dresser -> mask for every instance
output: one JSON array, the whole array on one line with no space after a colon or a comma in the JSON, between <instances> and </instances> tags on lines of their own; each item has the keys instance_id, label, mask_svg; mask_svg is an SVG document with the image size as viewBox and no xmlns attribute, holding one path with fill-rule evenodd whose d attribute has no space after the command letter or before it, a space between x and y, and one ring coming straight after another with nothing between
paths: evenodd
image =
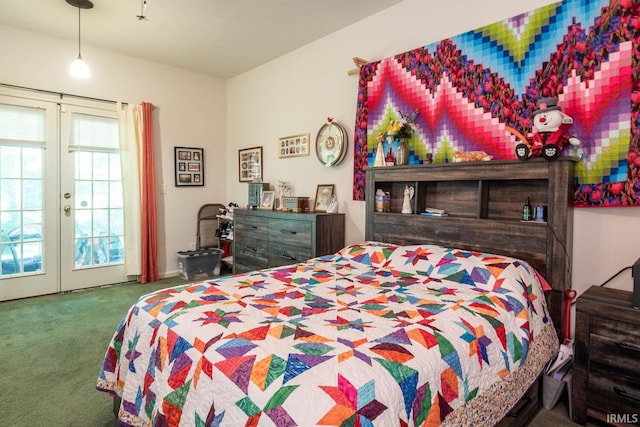
<instances>
[{"instance_id":1,"label":"dresser","mask_svg":"<svg viewBox=\"0 0 640 427\"><path fill-rule=\"evenodd\" d=\"M292 264L305 261L311 258L335 253L344 247L345 237L345 214L309 213L298 213L266 210L234 209L234 273L240 273L260 269Z\"/></svg>"},{"instance_id":2,"label":"dresser","mask_svg":"<svg viewBox=\"0 0 640 427\"><path fill-rule=\"evenodd\" d=\"M574 422L585 425L588 416L613 424L640 424L640 310L632 309L632 296L631 292L592 286L576 300L575 347L572 392L572 418Z\"/></svg>"}]
</instances>

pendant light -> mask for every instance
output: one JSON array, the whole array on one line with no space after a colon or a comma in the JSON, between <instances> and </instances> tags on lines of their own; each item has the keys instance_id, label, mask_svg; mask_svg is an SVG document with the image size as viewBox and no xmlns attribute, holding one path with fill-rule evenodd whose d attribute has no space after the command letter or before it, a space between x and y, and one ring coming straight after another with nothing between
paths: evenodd
<instances>
[{"instance_id":1,"label":"pendant light","mask_svg":"<svg viewBox=\"0 0 640 427\"><path fill-rule=\"evenodd\" d=\"M93 8L93 3L89 0L66 0L67 3L78 8L78 57L72 63L69 70L70 75L75 78L82 79L88 79L90 76L90 72L86 62L82 59L81 52L81 29L80 22L81 24L80 15L81 9L89 9Z\"/></svg>"}]
</instances>

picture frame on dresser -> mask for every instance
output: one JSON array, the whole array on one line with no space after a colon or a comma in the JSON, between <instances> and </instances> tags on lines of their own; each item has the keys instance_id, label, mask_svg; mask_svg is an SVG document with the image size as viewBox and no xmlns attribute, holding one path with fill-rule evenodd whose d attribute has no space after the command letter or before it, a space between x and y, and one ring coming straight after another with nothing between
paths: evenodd
<instances>
[{"instance_id":1,"label":"picture frame on dresser","mask_svg":"<svg viewBox=\"0 0 640 427\"><path fill-rule=\"evenodd\" d=\"M263 157L262 146L258 146L254 147L246 148L238 150L238 164L239 182L245 182L262 181L263 171Z\"/></svg>"},{"instance_id":2,"label":"picture frame on dresser","mask_svg":"<svg viewBox=\"0 0 640 427\"><path fill-rule=\"evenodd\" d=\"M204 186L204 172L203 153L204 149L192 147L174 147L175 187L194 186Z\"/></svg>"},{"instance_id":3,"label":"picture frame on dresser","mask_svg":"<svg viewBox=\"0 0 640 427\"><path fill-rule=\"evenodd\" d=\"M335 188L334 184L322 184L317 186L316 197L315 195L314 203L313 212L326 212L331 200Z\"/></svg>"},{"instance_id":4,"label":"picture frame on dresser","mask_svg":"<svg viewBox=\"0 0 640 427\"><path fill-rule=\"evenodd\" d=\"M262 193L261 202L259 208L262 209L272 210L273 208L275 196L275 192L273 191L263 191Z\"/></svg>"}]
</instances>

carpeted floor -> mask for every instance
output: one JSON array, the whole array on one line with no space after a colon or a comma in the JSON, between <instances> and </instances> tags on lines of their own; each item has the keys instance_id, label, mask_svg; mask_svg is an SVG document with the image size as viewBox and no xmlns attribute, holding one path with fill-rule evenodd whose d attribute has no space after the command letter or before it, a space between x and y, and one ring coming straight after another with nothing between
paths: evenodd
<instances>
[{"instance_id":1,"label":"carpeted floor","mask_svg":"<svg viewBox=\"0 0 640 427\"><path fill-rule=\"evenodd\" d=\"M106 393L98 392L95 388L96 379L108 344L119 322L128 309L141 295L166 287L187 283L180 278L170 278L146 285L129 284L0 303L0 324L3 328L0 345L0 425L16 427L27 426L64 426L93 427L118 425L112 410L112 400ZM577 425L569 421L566 398L551 411L541 410L531 425L560 427Z\"/></svg>"},{"instance_id":2,"label":"carpeted floor","mask_svg":"<svg viewBox=\"0 0 640 427\"><path fill-rule=\"evenodd\" d=\"M128 309L142 295L171 285L186 283L181 279L174 278L148 284L127 284L63 294L53 295L0 303L0 325L4 326L0 345L0 394L1 404L0 425L17 426L118 426L112 411L112 400L107 394L96 391L95 385L99 369L108 344L119 322Z\"/></svg>"}]
</instances>

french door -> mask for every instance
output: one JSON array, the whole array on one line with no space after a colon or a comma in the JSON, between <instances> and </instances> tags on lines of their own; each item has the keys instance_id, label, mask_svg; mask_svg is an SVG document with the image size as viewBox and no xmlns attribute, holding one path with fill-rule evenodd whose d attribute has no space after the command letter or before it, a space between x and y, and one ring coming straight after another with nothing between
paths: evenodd
<instances>
[{"instance_id":1,"label":"french door","mask_svg":"<svg viewBox=\"0 0 640 427\"><path fill-rule=\"evenodd\" d=\"M0 272L0 301L123 282L127 280L124 267L124 239L122 189L118 144L118 123L114 105L70 105L50 100L0 94L0 227L2 231L0 242L1 265Z\"/></svg>"}]
</instances>

